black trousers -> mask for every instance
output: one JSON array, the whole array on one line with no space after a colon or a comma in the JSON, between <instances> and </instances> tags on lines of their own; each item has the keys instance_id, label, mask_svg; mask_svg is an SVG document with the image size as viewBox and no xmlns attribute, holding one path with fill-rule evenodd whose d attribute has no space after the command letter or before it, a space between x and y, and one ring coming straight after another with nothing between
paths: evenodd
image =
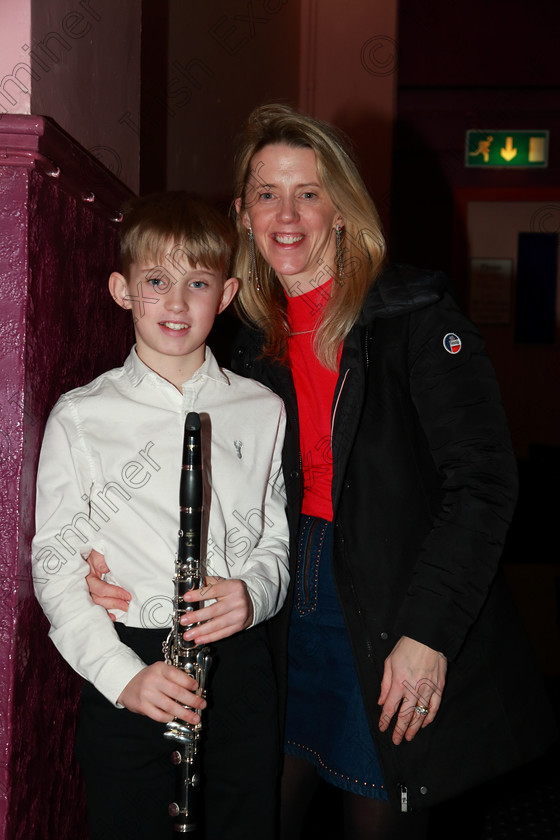
<instances>
[{"instance_id":1,"label":"black trousers","mask_svg":"<svg viewBox=\"0 0 560 840\"><path fill-rule=\"evenodd\" d=\"M208 707L203 714L203 734L200 748L202 771L202 820L205 840L261 840L275 837L277 818L277 794L280 758L277 712L277 693L268 646L263 628L259 626L212 645L213 661L207 688ZM165 726L150 719L113 706L88 683L84 683L76 740L76 754L85 778L90 840L170 840L177 836L166 808L174 798L175 769L170 760L173 744L163 737ZM149 664L162 659L161 645L166 631L136 629L117 624L118 635Z\"/></svg>"}]
</instances>

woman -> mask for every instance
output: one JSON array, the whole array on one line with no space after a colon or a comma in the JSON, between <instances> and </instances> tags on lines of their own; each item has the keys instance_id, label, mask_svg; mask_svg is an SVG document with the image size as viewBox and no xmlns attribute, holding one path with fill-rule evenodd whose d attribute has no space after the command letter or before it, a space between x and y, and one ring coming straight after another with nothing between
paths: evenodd
<instances>
[{"instance_id":1,"label":"woman","mask_svg":"<svg viewBox=\"0 0 560 840\"><path fill-rule=\"evenodd\" d=\"M537 755L551 740L554 728L529 650L496 571L516 495L516 469L496 382L480 336L446 293L444 277L407 268L386 268L384 242L375 208L337 130L278 104L257 109L249 119L236 164L237 221L241 240L235 274L244 279L238 301L242 315L258 331L246 332L236 348L234 368L262 382L284 397L289 419L284 457L289 509L296 541L290 626L283 805L283 838L296 838L318 775L344 790L347 838L420 837L421 826L392 814L424 808ZM519 681L520 661L531 675Z\"/></svg>"}]
</instances>

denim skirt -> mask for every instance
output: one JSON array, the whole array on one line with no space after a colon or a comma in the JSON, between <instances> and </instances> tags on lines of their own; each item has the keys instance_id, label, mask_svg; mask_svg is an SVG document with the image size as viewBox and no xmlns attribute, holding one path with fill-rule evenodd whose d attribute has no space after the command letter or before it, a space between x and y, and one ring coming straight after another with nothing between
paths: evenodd
<instances>
[{"instance_id":1,"label":"denim skirt","mask_svg":"<svg viewBox=\"0 0 560 840\"><path fill-rule=\"evenodd\" d=\"M367 720L353 657L332 574L332 522L305 515L301 516L294 600L289 641L288 692L285 752L313 763L321 777L339 788L376 799L388 799L381 770Z\"/></svg>"}]
</instances>

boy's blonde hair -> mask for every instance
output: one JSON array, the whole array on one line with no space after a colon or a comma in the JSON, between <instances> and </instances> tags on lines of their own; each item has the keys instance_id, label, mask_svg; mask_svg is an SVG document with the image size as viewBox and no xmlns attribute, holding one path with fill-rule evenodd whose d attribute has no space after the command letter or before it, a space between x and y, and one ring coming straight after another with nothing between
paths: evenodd
<instances>
[{"instance_id":1,"label":"boy's blonde hair","mask_svg":"<svg viewBox=\"0 0 560 840\"><path fill-rule=\"evenodd\" d=\"M180 263L187 259L192 264L221 272L225 278L228 274L236 236L230 221L215 208L184 191L173 191L151 194L131 200L125 207L120 233L122 266L122 271L126 278L131 263L161 262L165 256L173 262Z\"/></svg>"},{"instance_id":2,"label":"boy's blonde hair","mask_svg":"<svg viewBox=\"0 0 560 840\"><path fill-rule=\"evenodd\" d=\"M314 345L315 355L324 366L336 371L338 349L358 317L369 289L379 273L385 260L385 243L377 211L349 152L346 138L333 126L302 114L285 105L273 104L258 107L250 116L240 142L235 169L235 197L241 198L241 211L250 209L250 191L259 185L258 151L269 145L282 144L297 148L311 148L316 156L318 177L334 208L344 219L341 244L344 262L344 277L337 277L337 266L331 266L335 279L332 293L315 336ZM247 281L251 260L247 232L243 226L240 213L236 218L239 242L233 273L242 280L236 304L241 315L251 323L262 329L265 335L264 354L278 359L285 359L289 329L287 320L285 295L273 271L257 251L256 256L260 289Z\"/></svg>"}]
</instances>

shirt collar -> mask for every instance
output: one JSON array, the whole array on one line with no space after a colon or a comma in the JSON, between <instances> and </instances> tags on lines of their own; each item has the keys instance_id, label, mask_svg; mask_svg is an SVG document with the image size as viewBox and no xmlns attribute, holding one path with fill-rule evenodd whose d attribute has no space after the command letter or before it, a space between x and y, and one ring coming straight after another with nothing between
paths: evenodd
<instances>
[{"instance_id":1,"label":"shirt collar","mask_svg":"<svg viewBox=\"0 0 560 840\"><path fill-rule=\"evenodd\" d=\"M212 352L208 346L205 347L205 360L201 366L193 375L189 381L195 381L200 378L206 377L222 384L229 385L230 381L226 373L219 366Z\"/></svg>"},{"instance_id":2,"label":"shirt collar","mask_svg":"<svg viewBox=\"0 0 560 840\"><path fill-rule=\"evenodd\" d=\"M136 351L136 345L134 345L131 350L124 364L124 370L133 386L138 386L147 376L157 382L168 382L166 380L146 365L139 357ZM230 381L227 375L219 366L210 348L206 345L205 352L205 360L199 369L194 373L189 382L197 381L203 378L207 378L222 384L230 385Z\"/></svg>"}]
</instances>

